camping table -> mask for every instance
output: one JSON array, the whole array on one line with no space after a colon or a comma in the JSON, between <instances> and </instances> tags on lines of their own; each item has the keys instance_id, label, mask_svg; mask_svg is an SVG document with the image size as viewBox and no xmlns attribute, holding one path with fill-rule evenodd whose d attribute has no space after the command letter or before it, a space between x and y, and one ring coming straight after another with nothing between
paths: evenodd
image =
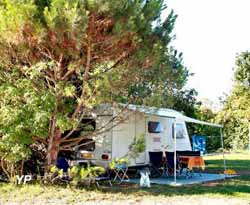
<instances>
[{"instance_id":1,"label":"camping table","mask_svg":"<svg viewBox=\"0 0 250 205\"><path fill-rule=\"evenodd\" d=\"M180 164L184 164L188 166L187 167L192 173L193 168L199 168L200 170L200 177L201 175L201 170L204 170L205 168L205 163L202 157L203 156L179 156L179 160Z\"/></svg>"},{"instance_id":2,"label":"camping table","mask_svg":"<svg viewBox=\"0 0 250 205\"><path fill-rule=\"evenodd\" d=\"M130 180L129 179L129 178L127 174L128 168L128 166L124 164L117 164L113 170L115 174L114 180L115 182L118 178L120 180L120 184L126 179Z\"/></svg>"}]
</instances>

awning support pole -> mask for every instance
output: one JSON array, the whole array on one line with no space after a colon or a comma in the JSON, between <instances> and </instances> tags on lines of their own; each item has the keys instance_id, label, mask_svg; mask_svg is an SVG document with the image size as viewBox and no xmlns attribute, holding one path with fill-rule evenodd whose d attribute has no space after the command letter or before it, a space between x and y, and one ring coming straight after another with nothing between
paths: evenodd
<instances>
[{"instance_id":1,"label":"awning support pole","mask_svg":"<svg viewBox=\"0 0 250 205\"><path fill-rule=\"evenodd\" d=\"M176 164L177 160L176 151L176 119L174 122L174 183L176 186Z\"/></svg>"},{"instance_id":2,"label":"awning support pole","mask_svg":"<svg viewBox=\"0 0 250 205\"><path fill-rule=\"evenodd\" d=\"M226 163L224 149L223 135L223 133L222 128L220 128L221 141L221 145L223 150L222 154L223 152L223 156L224 170L224 174L227 168L226 167Z\"/></svg>"}]
</instances>

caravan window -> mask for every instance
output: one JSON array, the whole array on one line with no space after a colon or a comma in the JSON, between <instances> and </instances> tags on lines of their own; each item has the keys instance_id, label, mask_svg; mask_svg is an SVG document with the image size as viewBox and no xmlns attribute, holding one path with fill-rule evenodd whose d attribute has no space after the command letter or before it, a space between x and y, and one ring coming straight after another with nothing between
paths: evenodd
<instances>
[{"instance_id":1,"label":"caravan window","mask_svg":"<svg viewBox=\"0 0 250 205\"><path fill-rule=\"evenodd\" d=\"M162 127L160 122L150 121L148 123L148 132L151 133L160 133L162 131Z\"/></svg>"},{"instance_id":2,"label":"caravan window","mask_svg":"<svg viewBox=\"0 0 250 205\"><path fill-rule=\"evenodd\" d=\"M184 124L178 123L176 125L176 138L179 139L185 138L185 128ZM173 139L174 137L174 123L173 125Z\"/></svg>"}]
</instances>

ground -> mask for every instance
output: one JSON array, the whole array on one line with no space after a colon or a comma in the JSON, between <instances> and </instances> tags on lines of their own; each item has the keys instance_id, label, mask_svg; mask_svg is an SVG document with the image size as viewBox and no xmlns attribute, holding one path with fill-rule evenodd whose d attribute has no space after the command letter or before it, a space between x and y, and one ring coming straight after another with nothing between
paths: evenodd
<instances>
[{"instance_id":1,"label":"ground","mask_svg":"<svg viewBox=\"0 0 250 205\"><path fill-rule=\"evenodd\" d=\"M26 204L80 204L97 204L101 205L106 204L141 204L145 205L149 204L161 205L165 204L170 205L179 205L183 204L188 205L224 204L235 205L250 205L250 154L244 154L226 154L228 168L236 170L241 176L236 178L196 185L191 185L179 187L175 187L164 185L154 185L150 188L141 188L135 184L125 184L121 186L115 184L113 188L106 187L87 189L80 189L58 186L47 186L38 184L34 184L19 186L12 185L10 184L0 183L0 204ZM221 155L215 155L213 156L206 157L207 171L212 172L223 172L223 163Z\"/></svg>"}]
</instances>

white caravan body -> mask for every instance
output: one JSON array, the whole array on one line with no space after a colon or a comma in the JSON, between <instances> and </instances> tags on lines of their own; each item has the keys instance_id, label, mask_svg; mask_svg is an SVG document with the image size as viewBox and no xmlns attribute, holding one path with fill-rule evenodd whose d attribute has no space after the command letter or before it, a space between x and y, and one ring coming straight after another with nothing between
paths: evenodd
<instances>
[{"instance_id":1,"label":"white caravan body","mask_svg":"<svg viewBox=\"0 0 250 205\"><path fill-rule=\"evenodd\" d=\"M176 130L176 150L191 150L191 145L187 130L185 121L181 113L170 109L149 107L133 105L127 105L121 113L121 108L115 108L105 105L107 106L101 106L96 111L94 121L95 119L95 129L97 130L104 126L108 127L108 130L91 138L95 144L94 150L90 151L92 155L88 155L88 159L81 158L80 150L78 153L78 158L79 162L89 161L93 164L106 167L113 159L122 158L129 152L129 148L135 137L143 134L145 138L146 147L144 152L140 153L138 157L134 159L130 159L130 163L129 166L140 166L149 164L149 152L154 151L167 151L174 152L174 126ZM113 127L113 123L108 123L118 115L122 116L122 122Z\"/></svg>"}]
</instances>

